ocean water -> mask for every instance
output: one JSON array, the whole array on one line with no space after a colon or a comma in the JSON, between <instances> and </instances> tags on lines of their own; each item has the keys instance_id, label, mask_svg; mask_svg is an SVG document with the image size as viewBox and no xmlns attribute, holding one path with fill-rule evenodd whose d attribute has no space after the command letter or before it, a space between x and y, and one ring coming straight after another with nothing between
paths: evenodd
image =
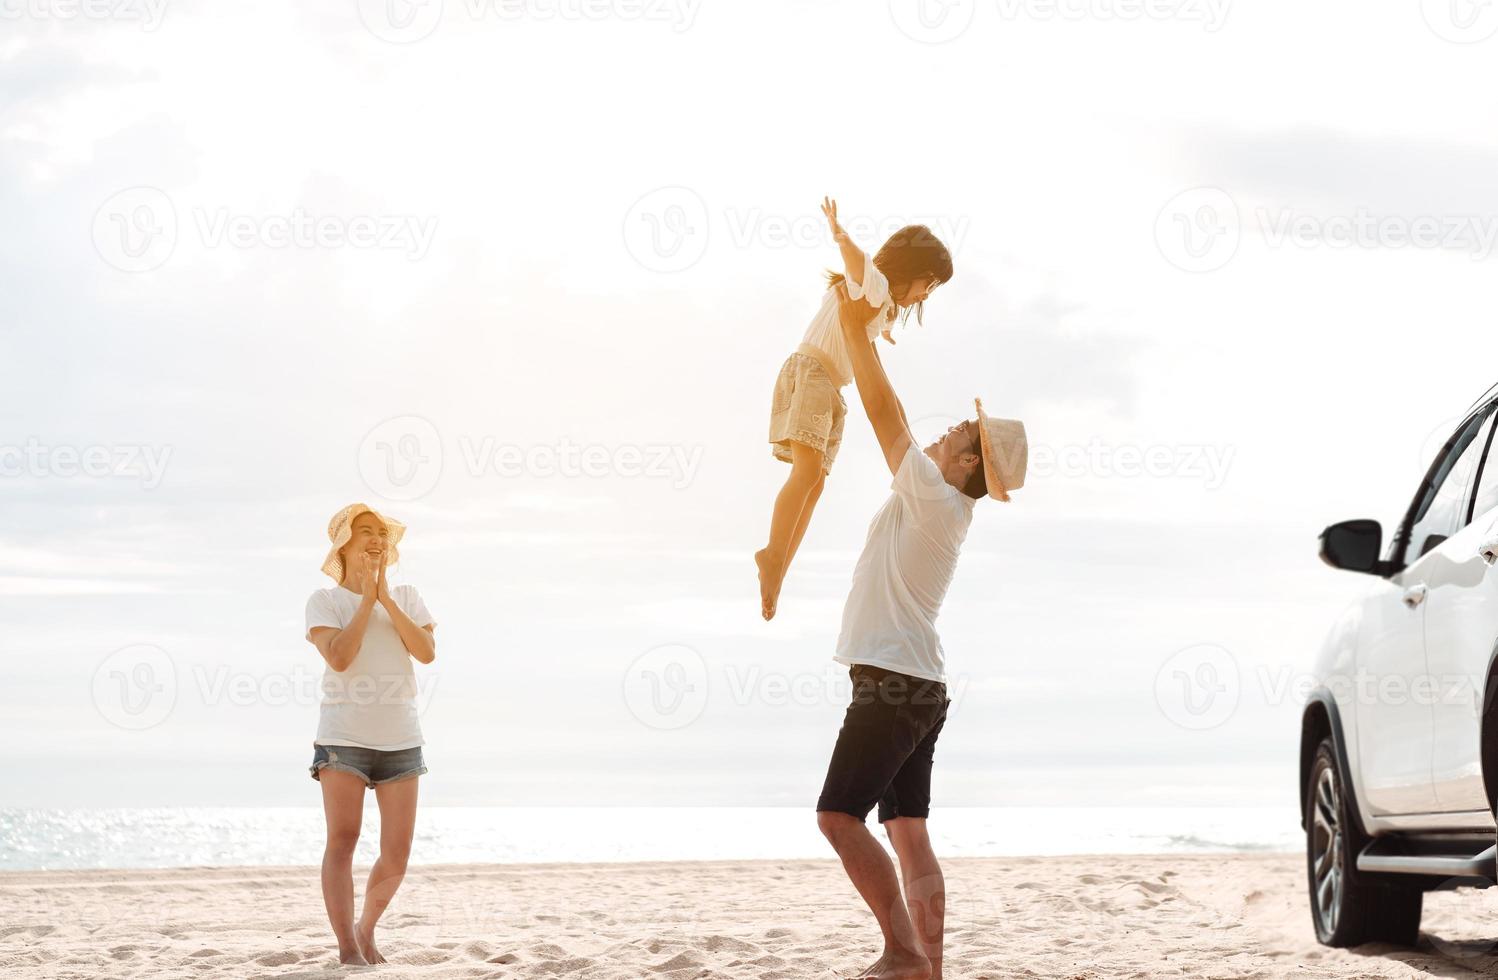
<instances>
[{"instance_id":1,"label":"ocean water","mask_svg":"<svg viewBox=\"0 0 1498 980\"><path fill-rule=\"evenodd\" d=\"M425 864L481 862L512 863L828 858L831 854L808 808L744 807L429 807L419 810L413 861ZM0 809L0 870L306 865L320 863L324 826L320 808ZM928 827L941 857L1068 854L1288 852L1304 847L1295 809L1278 807L954 807L934 812ZM358 861L371 862L377 854L378 810L367 807Z\"/></svg>"}]
</instances>

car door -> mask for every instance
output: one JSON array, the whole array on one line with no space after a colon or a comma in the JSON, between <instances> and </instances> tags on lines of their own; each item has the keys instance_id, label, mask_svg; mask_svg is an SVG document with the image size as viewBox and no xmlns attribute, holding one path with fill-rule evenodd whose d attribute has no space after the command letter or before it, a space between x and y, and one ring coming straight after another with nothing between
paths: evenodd
<instances>
[{"instance_id":1,"label":"car door","mask_svg":"<svg viewBox=\"0 0 1498 980\"><path fill-rule=\"evenodd\" d=\"M1498 573L1483 556L1484 551L1498 544L1498 457L1493 448L1493 416L1476 439L1485 445L1471 476L1456 530L1427 557L1425 617L1426 658L1435 690L1432 708L1432 783L1441 811L1485 810L1489 807L1481 767L1480 747L1481 717L1488 664L1498 635Z\"/></svg>"},{"instance_id":2,"label":"car door","mask_svg":"<svg viewBox=\"0 0 1498 980\"><path fill-rule=\"evenodd\" d=\"M1425 627L1431 578L1444 570L1442 549L1466 513L1468 481L1484 447L1491 412L1481 412L1466 419L1436 457L1392 543L1388 559L1399 570L1380 583L1364 601L1355 694L1362 789L1373 811L1390 815L1438 811L1432 772L1435 721L1432 697L1425 693L1431 681L1426 654Z\"/></svg>"}]
</instances>

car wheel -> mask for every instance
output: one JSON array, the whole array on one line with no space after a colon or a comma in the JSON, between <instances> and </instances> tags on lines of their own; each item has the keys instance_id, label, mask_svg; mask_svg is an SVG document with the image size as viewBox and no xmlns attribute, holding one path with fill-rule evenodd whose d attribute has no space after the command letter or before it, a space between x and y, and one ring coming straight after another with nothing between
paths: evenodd
<instances>
[{"instance_id":1,"label":"car wheel","mask_svg":"<svg viewBox=\"0 0 1498 980\"><path fill-rule=\"evenodd\" d=\"M1352 819L1352 804L1341 781L1330 736L1320 742L1309 777L1307 797L1307 869L1311 911L1318 941L1327 946L1344 947L1374 941L1411 946L1418 940L1424 891L1418 886L1356 872L1354 860L1364 841Z\"/></svg>"}]
</instances>

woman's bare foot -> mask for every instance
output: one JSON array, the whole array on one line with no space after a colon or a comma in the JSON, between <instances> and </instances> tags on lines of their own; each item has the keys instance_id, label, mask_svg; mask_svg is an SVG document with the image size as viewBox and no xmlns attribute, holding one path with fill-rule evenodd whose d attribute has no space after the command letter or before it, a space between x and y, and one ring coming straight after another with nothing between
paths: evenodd
<instances>
[{"instance_id":1,"label":"woman's bare foot","mask_svg":"<svg viewBox=\"0 0 1498 980\"><path fill-rule=\"evenodd\" d=\"M361 924L356 929L355 937L364 959L368 964L377 964L387 962L374 943L373 926L366 932Z\"/></svg>"},{"instance_id":2,"label":"woman's bare foot","mask_svg":"<svg viewBox=\"0 0 1498 980\"><path fill-rule=\"evenodd\" d=\"M754 557L758 569L762 608L762 617L768 621L774 617L778 601L778 594L783 577L783 572L771 559L768 547L755 553Z\"/></svg>"},{"instance_id":3,"label":"woman's bare foot","mask_svg":"<svg viewBox=\"0 0 1498 980\"><path fill-rule=\"evenodd\" d=\"M340 945L339 956L340 965L363 966L369 965L369 961L367 961L358 948L357 944L346 947Z\"/></svg>"}]
</instances>

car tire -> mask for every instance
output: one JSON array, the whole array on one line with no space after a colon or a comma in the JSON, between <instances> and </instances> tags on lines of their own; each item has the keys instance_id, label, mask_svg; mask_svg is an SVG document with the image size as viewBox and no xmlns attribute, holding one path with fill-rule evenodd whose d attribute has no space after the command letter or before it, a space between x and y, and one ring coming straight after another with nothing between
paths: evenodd
<instances>
[{"instance_id":1,"label":"car tire","mask_svg":"<svg viewBox=\"0 0 1498 980\"><path fill-rule=\"evenodd\" d=\"M1423 887L1355 871L1356 856L1365 842L1354 818L1353 804L1341 777L1330 735L1319 744L1310 773L1306 797L1307 871L1311 915L1318 942L1330 947L1347 947L1369 942L1382 942L1412 947L1418 939L1423 900Z\"/></svg>"}]
</instances>

